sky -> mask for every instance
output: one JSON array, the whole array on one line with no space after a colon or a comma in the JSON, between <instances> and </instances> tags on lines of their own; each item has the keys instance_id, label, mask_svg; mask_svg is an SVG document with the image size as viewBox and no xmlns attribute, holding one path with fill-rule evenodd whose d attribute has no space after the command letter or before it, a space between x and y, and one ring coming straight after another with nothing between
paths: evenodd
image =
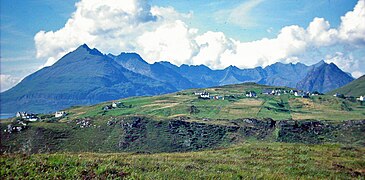
<instances>
[{"instance_id":1,"label":"sky","mask_svg":"<svg viewBox=\"0 0 365 180\"><path fill-rule=\"evenodd\" d=\"M123 52L138 52L147 62L168 61L176 65L187 64L198 65L203 64L213 69L222 69L230 65L242 68L265 67L276 62L289 63L295 63L299 62L310 65L324 59L328 63L333 62L343 70L352 74L356 79L365 73L365 0L203 0L199 1L193 0L178 1L174 0L29 0L1 0L0 22L1 26L0 42L1 92L11 88L28 75L46 66L50 66L67 53L86 43L91 47L98 49L105 54L110 53L117 55Z\"/></svg>"}]
</instances>

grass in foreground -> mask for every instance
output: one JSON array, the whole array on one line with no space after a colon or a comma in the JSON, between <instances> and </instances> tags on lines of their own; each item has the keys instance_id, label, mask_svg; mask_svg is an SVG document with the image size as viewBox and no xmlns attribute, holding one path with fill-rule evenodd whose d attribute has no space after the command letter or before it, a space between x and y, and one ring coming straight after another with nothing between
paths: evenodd
<instances>
[{"instance_id":1,"label":"grass in foreground","mask_svg":"<svg viewBox=\"0 0 365 180\"><path fill-rule=\"evenodd\" d=\"M277 143L248 143L238 146L225 149L185 153L140 154L122 153L99 154L95 153L67 154L2 155L0 160L1 172L0 176L5 179L18 178L52 179L57 178L65 179L96 178L159 179L238 179L246 178L281 179L332 179L365 178L365 148L351 147L343 147L339 145L330 144L322 145L312 145Z\"/></svg>"}]
</instances>

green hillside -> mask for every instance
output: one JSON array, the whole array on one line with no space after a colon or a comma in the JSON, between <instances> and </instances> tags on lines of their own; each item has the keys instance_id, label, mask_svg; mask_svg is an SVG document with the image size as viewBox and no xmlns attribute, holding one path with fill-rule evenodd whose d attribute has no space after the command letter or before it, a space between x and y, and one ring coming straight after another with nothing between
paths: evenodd
<instances>
[{"instance_id":1,"label":"green hillside","mask_svg":"<svg viewBox=\"0 0 365 180\"><path fill-rule=\"evenodd\" d=\"M41 119L36 122L29 122L16 118L7 119L0 124L0 153L0 164L1 168L0 176L6 179L18 178L51 179L125 178L134 179L209 179L276 178L281 179L306 178L310 179L331 178L355 178L364 176L365 128L365 106L355 101L334 97L330 95L318 95L307 98L297 97L289 93L290 88L267 86L248 83L201 89L194 89L158 96L134 97L107 102L91 106L73 107L65 110L69 115L57 119L51 114L38 115ZM193 93L207 91L219 99L202 99ZM266 95L261 92L281 89L281 95ZM256 91L257 97L245 97L246 91ZM9 133L9 127L22 129ZM115 107L111 106L113 102L117 103Z\"/></svg>"},{"instance_id":2,"label":"green hillside","mask_svg":"<svg viewBox=\"0 0 365 180\"><path fill-rule=\"evenodd\" d=\"M342 87L329 92L329 93L326 94L332 95L336 93L344 94L344 95L357 97L365 95L365 76L363 76L359 78Z\"/></svg>"},{"instance_id":3,"label":"green hillside","mask_svg":"<svg viewBox=\"0 0 365 180\"><path fill-rule=\"evenodd\" d=\"M252 83L233 85L201 89L192 89L166 95L142 97L135 97L118 100L115 101L123 103L122 107L104 111L103 107L113 102L107 102L92 106L87 106L71 108L66 110L69 114L68 119L91 117L110 117L130 115L142 115L151 117L154 119L169 119L179 117L188 117L195 120L211 119L210 123L218 119L224 119L229 120L241 118L250 118L261 119L270 118L276 120L306 120L310 119L317 120L360 120L364 119L365 107L358 102L334 97L330 95L314 96L307 98L297 97L291 94L283 94L279 96L261 94L261 92L267 89L280 89L289 91L290 88L259 85ZM221 96L225 99L213 100L214 99L206 100L200 99L192 93L203 91L209 92L211 96ZM250 98L245 96L245 91L256 91L258 98Z\"/></svg>"}]
</instances>

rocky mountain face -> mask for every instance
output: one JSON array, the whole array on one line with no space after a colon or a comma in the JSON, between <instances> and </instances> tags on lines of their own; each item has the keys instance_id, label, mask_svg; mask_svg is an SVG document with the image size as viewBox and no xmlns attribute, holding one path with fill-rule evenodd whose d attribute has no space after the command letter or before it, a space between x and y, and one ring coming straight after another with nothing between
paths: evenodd
<instances>
[{"instance_id":1,"label":"rocky mountain face","mask_svg":"<svg viewBox=\"0 0 365 180\"><path fill-rule=\"evenodd\" d=\"M350 96L358 97L361 96L365 96L365 75L362 76L355 80L340 88L333 90L327 93L331 95L332 95L336 93L345 94L343 95Z\"/></svg>"},{"instance_id":2,"label":"rocky mountain face","mask_svg":"<svg viewBox=\"0 0 365 180\"><path fill-rule=\"evenodd\" d=\"M352 77L346 73L341 70L334 64L333 63L327 64L323 62L324 63L318 64L316 65L318 66L313 66L307 74L304 79L303 79L299 82L298 83L296 87L299 89L305 90L306 91L310 91L327 92L332 90L343 86L347 84L353 80L353 77Z\"/></svg>"},{"instance_id":3,"label":"rocky mountain face","mask_svg":"<svg viewBox=\"0 0 365 180\"><path fill-rule=\"evenodd\" d=\"M300 63L294 64L290 64L276 63L264 68L260 67L248 69L240 69L234 66L230 66L222 70L213 70L203 65L181 65L179 67L168 62L157 62L151 65L145 61L136 53L122 53L117 56L111 54L105 55L100 52L96 49L91 49L86 45L82 45L74 51L69 53L63 57L56 63L50 67L46 67L30 75L17 85L6 92L1 93L1 113L14 113L17 111L50 112L76 105L87 105L110 100L133 96L155 95L172 92L185 89L208 87L249 82L254 82L267 85L280 86L296 87L304 90L326 92L340 87L352 81L353 78L341 70L334 64L328 64L321 62L315 65L309 66Z\"/></svg>"},{"instance_id":4,"label":"rocky mountain face","mask_svg":"<svg viewBox=\"0 0 365 180\"><path fill-rule=\"evenodd\" d=\"M153 95L177 91L177 89L171 85L137 73L128 70L109 57L104 55L95 49L91 49L84 44L74 51L66 55L53 65L42 69L30 75L13 88L5 92L1 93L1 112L9 112L13 113L17 111L48 112L54 111L76 105L85 105L132 96Z\"/></svg>"}]
</instances>

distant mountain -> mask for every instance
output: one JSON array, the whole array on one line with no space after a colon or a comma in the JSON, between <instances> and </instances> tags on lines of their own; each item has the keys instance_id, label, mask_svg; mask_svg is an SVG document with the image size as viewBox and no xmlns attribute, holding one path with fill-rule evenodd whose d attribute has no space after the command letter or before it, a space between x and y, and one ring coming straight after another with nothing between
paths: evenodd
<instances>
[{"instance_id":1,"label":"distant mountain","mask_svg":"<svg viewBox=\"0 0 365 180\"><path fill-rule=\"evenodd\" d=\"M91 49L86 45L79 46L79 48L63 57L56 63L53 66L44 68L27 77L21 82L13 88L1 94L1 112L29 111L36 112L46 112L53 111L69 107L75 105L81 105L94 104L99 102L132 96L153 95L176 91L177 89L170 85L148 77L130 71L121 66L115 61L109 57L104 55L95 49Z\"/></svg>"},{"instance_id":2,"label":"distant mountain","mask_svg":"<svg viewBox=\"0 0 365 180\"><path fill-rule=\"evenodd\" d=\"M234 66L230 66L221 70L213 70L206 66L202 65L185 65L177 66L165 61L152 64L147 63L137 53L122 53L116 56L111 54L105 55L100 52L96 49L91 49L86 45L82 45L74 51L69 53L63 57L53 65L42 69L34 73L27 77L20 83L6 92L1 93L1 113L13 113L17 111L45 112L54 111L76 105L85 105L98 103L104 101L122 98L131 96L154 95L162 94L190 88L200 88L248 82L253 82L266 85L296 87L303 90L314 91L327 92L342 86L352 81L353 78L333 64L327 64L322 61L310 67L300 63L292 64L275 63L264 68L260 67L248 69L240 69Z\"/></svg>"},{"instance_id":3,"label":"distant mountain","mask_svg":"<svg viewBox=\"0 0 365 180\"><path fill-rule=\"evenodd\" d=\"M342 87L338 88L327 93L329 94L333 94L338 93L343 94L348 96L352 96L356 97L363 96L365 95L365 75L364 75L359 78Z\"/></svg>"},{"instance_id":4,"label":"distant mountain","mask_svg":"<svg viewBox=\"0 0 365 180\"><path fill-rule=\"evenodd\" d=\"M317 64L312 66L310 71L307 74L304 79L303 79L299 82L298 83L296 87L299 89L301 89L306 91L310 91L327 92L332 90L343 86L349 83L354 80L353 77L350 76L346 73L341 70L334 64L333 63L327 64L323 62L321 62Z\"/></svg>"},{"instance_id":5,"label":"distant mountain","mask_svg":"<svg viewBox=\"0 0 365 180\"><path fill-rule=\"evenodd\" d=\"M151 78L164 82L173 86L178 90L181 90L196 87L197 85L191 82L180 74L166 66L163 65L159 63L149 64L141 58L139 54L133 53L121 53L120 55L116 56L114 56L114 60L125 68L133 72L138 73Z\"/></svg>"},{"instance_id":6,"label":"distant mountain","mask_svg":"<svg viewBox=\"0 0 365 180\"><path fill-rule=\"evenodd\" d=\"M262 79L259 83L262 84L280 86L295 87L297 83L305 77L310 69L311 69L311 66L307 66L301 63L292 64L292 63L288 64L284 64L279 62L276 63L271 65L264 68L266 77Z\"/></svg>"}]
</instances>

